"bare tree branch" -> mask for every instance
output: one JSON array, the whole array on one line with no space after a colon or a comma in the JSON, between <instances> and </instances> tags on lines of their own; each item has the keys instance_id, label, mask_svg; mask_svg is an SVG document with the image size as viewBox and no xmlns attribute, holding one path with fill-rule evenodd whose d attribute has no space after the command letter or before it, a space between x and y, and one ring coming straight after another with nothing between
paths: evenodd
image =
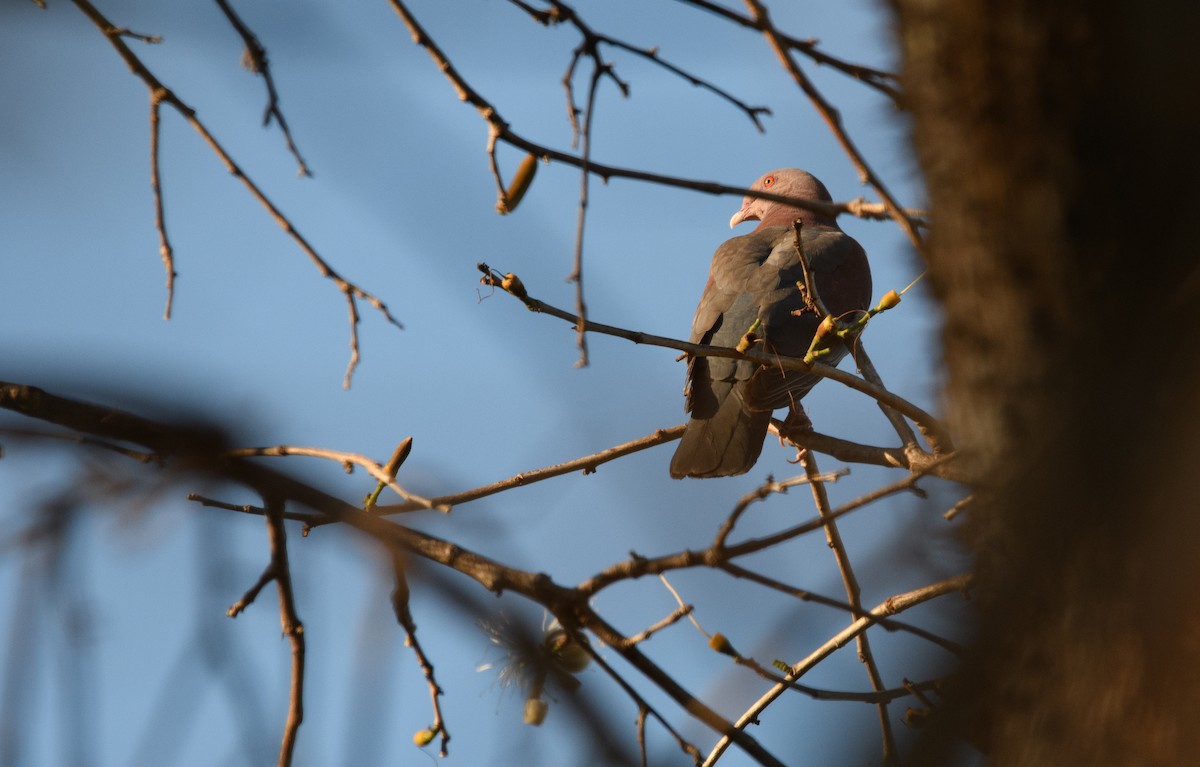
<instances>
[{"instance_id":1,"label":"bare tree branch","mask_svg":"<svg viewBox=\"0 0 1200 767\"><path fill-rule=\"evenodd\" d=\"M855 612L861 612L861 589L837 525L832 516L832 511L824 483L819 474L814 454L806 452L801 459L818 513L823 523L828 544L834 554L846 591L848 603ZM881 693L886 689L871 650L867 634L863 632L856 637L859 658L866 668L872 688L876 693ZM897 765L898 756L886 700L877 704L883 739L883 750L882 759L885 765Z\"/></svg>"},{"instance_id":2,"label":"bare tree branch","mask_svg":"<svg viewBox=\"0 0 1200 767\"><path fill-rule=\"evenodd\" d=\"M422 497L403 488L388 471L385 465L359 454L313 447L279 445L268 447L241 448L230 450L228 455L238 458L259 456L270 457L303 456L321 458L339 463L349 471L356 465L362 467L375 479L397 493L415 508L430 509L446 512L450 510L449 506Z\"/></svg>"},{"instance_id":3,"label":"bare tree branch","mask_svg":"<svg viewBox=\"0 0 1200 767\"><path fill-rule=\"evenodd\" d=\"M915 422L938 455L943 454L945 446L953 444L947 432L931 415L915 405L882 388L835 367L819 362L806 363L803 359L768 354L754 349L741 352L731 347L719 347L690 343L598 323L589 320L585 322L586 330L624 338L635 343L675 349L696 356L714 356L748 360L788 370L797 370L835 380L898 411ZM481 280L484 284L501 287L521 300L529 310L554 316L577 325L581 321L579 317L529 296L521 282L507 279L482 262L478 268L486 275Z\"/></svg>"},{"instance_id":4,"label":"bare tree branch","mask_svg":"<svg viewBox=\"0 0 1200 767\"><path fill-rule=\"evenodd\" d=\"M289 767L292 763L297 735L304 716L303 707L305 656L304 628L297 614L286 545L286 535L282 514L283 502L275 498L268 498L266 502L267 513L266 518L270 544L272 576L278 587L281 628L291 647L291 682L288 713L281 744L278 763L279 767Z\"/></svg>"},{"instance_id":5,"label":"bare tree branch","mask_svg":"<svg viewBox=\"0 0 1200 767\"><path fill-rule=\"evenodd\" d=\"M405 645L411 647L429 688L431 702L434 718L428 732L439 737L440 741L439 757L448 757L448 746L451 736L445 723L440 704L440 699L444 692L436 680L434 667L425 654L417 638L416 627L409 604L410 593L403 558L398 552L393 552L392 557L393 570L395 577L395 586L392 596L392 606L397 619L405 631Z\"/></svg>"},{"instance_id":6,"label":"bare tree branch","mask_svg":"<svg viewBox=\"0 0 1200 767\"><path fill-rule=\"evenodd\" d=\"M151 185L154 199L155 219L155 226L160 238L160 252L166 274L166 287L167 295L164 313L164 320L170 320L174 295L174 282L177 275L174 265L174 255L166 227L160 169L160 145L161 129L160 118L162 98L158 93L152 91L150 114L150 151Z\"/></svg>"},{"instance_id":7,"label":"bare tree branch","mask_svg":"<svg viewBox=\"0 0 1200 767\"><path fill-rule=\"evenodd\" d=\"M268 100L263 117L263 126L268 126L272 117L276 120L284 137L288 150L294 157L298 165L298 173L302 176L311 176L312 174L295 144L291 132L280 108L278 95L267 57L267 53L255 34L242 20L227 0L215 0L230 23L242 38L245 45L243 63L250 71L263 77L268 95Z\"/></svg>"},{"instance_id":8,"label":"bare tree branch","mask_svg":"<svg viewBox=\"0 0 1200 767\"><path fill-rule=\"evenodd\" d=\"M578 585L576 590L590 597L615 583L648 575L656 575L671 570L698 567L721 567L724 562L761 551L808 533L823 529L827 519L835 519L891 495L911 490L920 479L932 469L926 469L906 476L897 482L884 486L831 510L826 517L818 517L774 533L718 548L711 547L703 550L686 549L672 554L649 558L636 554L629 559L606 568Z\"/></svg>"},{"instance_id":9,"label":"bare tree branch","mask_svg":"<svg viewBox=\"0 0 1200 767\"><path fill-rule=\"evenodd\" d=\"M775 34L786 47L799 51L819 65L829 66L883 93L890 98L895 106L901 108L905 106L903 97L898 88L899 80L896 75L885 71L847 62L822 52L818 47L818 43L815 39L802 40L775 30ZM763 32L766 26L761 19L743 16L710 0L678 0L680 2L700 8L747 28Z\"/></svg>"},{"instance_id":10,"label":"bare tree branch","mask_svg":"<svg viewBox=\"0 0 1200 767\"><path fill-rule=\"evenodd\" d=\"M812 102L858 170L863 183L871 185L879 195L890 215L907 235L915 248L922 253L924 248L923 239L914 221L901 207L879 177L874 172L843 126L840 114L815 86L791 56L787 43L771 22L766 7L758 0L745 0L752 15L775 51L781 63Z\"/></svg>"},{"instance_id":11,"label":"bare tree branch","mask_svg":"<svg viewBox=\"0 0 1200 767\"><path fill-rule=\"evenodd\" d=\"M678 439L684 430L683 424L665 429L660 429L647 436L583 457L544 468L521 473L488 485L454 494L427 499L433 507L446 509L517 487L578 471L588 474L594 473L599 466L626 455ZM399 504L378 505L373 508L373 512L382 515L413 511L425 507L412 502Z\"/></svg>"},{"instance_id":12,"label":"bare tree branch","mask_svg":"<svg viewBox=\"0 0 1200 767\"><path fill-rule=\"evenodd\" d=\"M248 176L196 115L195 111L161 83L122 40L122 30L114 26L87 0L71 0L105 36L130 69L149 88L152 106L152 121L160 103L168 103L193 127L230 173L241 181L251 194L268 212L271 217L302 250L316 267L321 276L332 281L345 298L350 312L350 335L351 357L344 380L344 386L348 388L359 357L357 300L367 301L390 323L399 328L403 327L379 298L348 281L335 271L266 195L262 188ZM172 262L168 267L169 287L173 288L174 271ZM155 204L161 207L161 195ZM158 131L152 131L152 138L156 137ZM168 296L168 311L172 299ZM153 165L157 171L157 160ZM153 147L157 149L156 138Z\"/></svg>"},{"instance_id":13,"label":"bare tree branch","mask_svg":"<svg viewBox=\"0 0 1200 767\"><path fill-rule=\"evenodd\" d=\"M888 598L870 610L868 615L859 619L827 641L807 657L793 665L786 679L793 680L801 677L824 659L869 628L878 617L893 615L930 600L947 594L966 591L972 583L972 576L961 575L947 580ZM738 719L737 727L744 728L759 721L758 717L765 708L788 688L782 684L778 684L765 694ZM722 739L704 761L704 767L712 767L728 747L730 742Z\"/></svg>"},{"instance_id":14,"label":"bare tree branch","mask_svg":"<svg viewBox=\"0 0 1200 767\"><path fill-rule=\"evenodd\" d=\"M744 112L760 133L765 130L761 120L761 115L771 115L770 109L763 106L750 106L727 91L700 77L684 70L662 58L656 47L642 48L594 30L591 26L585 23L575 9L558 0L549 0L551 6L545 10L534 8L522 0L508 0L528 13L536 22L547 26L564 23L568 23L575 27L584 38L584 45L590 47L600 44L606 44L643 58L681 78L694 86L707 90ZM572 126L576 125L577 115L568 88L568 109ZM628 89L623 83L618 82L624 95L628 95Z\"/></svg>"},{"instance_id":15,"label":"bare tree branch","mask_svg":"<svg viewBox=\"0 0 1200 767\"><path fill-rule=\"evenodd\" d=\"M459 99L471 105L490 126L491 136L488 142L503 141L523 151L550 161L556 161L575 167L583 167L583 159L577 155L560 151L532 141L513 131L496 107L475 90L462 76L401 0L388 0L408 28L415 43L424 48L451 84ZM588 161L588 170L605 181L614 178L625 178L669 187L687 189L713 195L748 196L781 202L831 216L846 214L869 220L888 220L894 215L887 203L869 203L862 199L841 203L795 198L712 182L693 180ZM902 214L907 216L913 227L924 226L924 211L906 209Z\"/></svg>"},{"instance_id":16,"label":"bare tree branch","mask_svg":"<svg viewBox=\"0 0 1200 767\"><path fill-rule=\"evenodd\" d=\"M365 533L394 552L407 552L462 573L496 594L511 591L537 602L555 615L566 630L586 629L614 648L634 667L695 718L731 740L762 765L783 765L755 739L739 730L687 690L634 646L624 647L625 638L587 604L591 595L578 588L562 587L545 574L515 569L451 542L377 517L303 482L243 459L223 457L218 436L201 430L179 429L117 410L91 405L57 396L33 387L0 382L0 408L19 412L25 416L147 446L163 454L165 460L181 459L200 475L211 474L246 487L268 499L268 515L279 527L271 527L273 552L287 553L282 536L283 504L295 502ZM280 583L281 605L285 631L293 631L293 704L285 734L299 726L300 716L297 670L303 671L302 627L295 615L290 596L290 577L286 586L280 582L287 564L276 561L276 582Z\"/></svg>"}]
</instances>

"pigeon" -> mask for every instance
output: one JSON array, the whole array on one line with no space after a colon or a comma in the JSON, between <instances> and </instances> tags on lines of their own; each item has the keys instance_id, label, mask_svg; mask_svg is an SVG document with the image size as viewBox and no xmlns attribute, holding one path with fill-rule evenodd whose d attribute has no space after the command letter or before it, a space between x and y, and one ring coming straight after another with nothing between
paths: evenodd
<instances>
[{"instance_id":1,"label":"pigeon","mask_svg":"<svg viewBox=\"0 0 1200 767\"><path fill-rule=\"evenodd\" d=\"M800 222L800 242L819 298L834 318L850 319L868 308L873 290L867 256L858 242L840 230L834 217L782 203L747 196L730 221L731 229L744 221L759 221L753 232L727 240L716 250L693 323L690 342L736 348L758 320L755 348L772 355L804 357L823 318L811 310L795 313L807 306L797 283L804 283L804 271L796 246L795 222ZM767 366L744 359L716 357L690 357L684 398L690 418L669 466L672 478L733 476L749 472L760 455L773 411L788 406L788 422L797 426L810 424L799 402L821 378L814 375ZM791 197L831 202L832 198L823 183L806 171L786 167L761 176L750 189ZM850 351L836 336L823 362L834 366Z\"/></svg>"}]
</instances>

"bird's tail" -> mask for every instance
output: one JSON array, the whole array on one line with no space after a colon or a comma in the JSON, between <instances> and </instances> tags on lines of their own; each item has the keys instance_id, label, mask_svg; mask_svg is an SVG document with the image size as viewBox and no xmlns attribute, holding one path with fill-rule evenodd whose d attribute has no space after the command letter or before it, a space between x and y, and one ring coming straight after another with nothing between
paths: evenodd
<instances>
[{"instance_id":1,"label":"bird's tail","mask_svg":"<svg viewBox=\"0 0 1200 767\"><path fill-rule=\"evenodd\" d=\"M747 411L737 389L726 396L711 417L702 419L694 418L689 421L670 464L670 475L674 478L692 477L701 478L740 475L753 467L761 452L771 417L771 411Z\"/></svg>"}]
</instances>

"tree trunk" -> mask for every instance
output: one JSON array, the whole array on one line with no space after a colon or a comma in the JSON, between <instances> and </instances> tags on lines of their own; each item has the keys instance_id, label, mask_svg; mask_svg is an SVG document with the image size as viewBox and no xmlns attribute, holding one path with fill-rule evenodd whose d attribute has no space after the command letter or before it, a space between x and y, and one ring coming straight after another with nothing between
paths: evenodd
<instances>
[{"instance_id":1,"label":"tree trunk","mask_svg":"<svg viewBox=\"0 0 1200 767\"><path fill-rule=\"evenodd\" d=\"M1194 437L1200 429L1200 250L1191 241L1200 172L1200 3L1137 3L1025 0L894 0L915 138L936 229L928 248L931 281L944 307L948 413L979 491L971 522L979 569L980 632L952 709L971 711L969 728L999 765L1200 764L1191 740L1200 722L1200 623L1188 600L1200 583L1200 468Z\"/></svg>"}]
</instances>

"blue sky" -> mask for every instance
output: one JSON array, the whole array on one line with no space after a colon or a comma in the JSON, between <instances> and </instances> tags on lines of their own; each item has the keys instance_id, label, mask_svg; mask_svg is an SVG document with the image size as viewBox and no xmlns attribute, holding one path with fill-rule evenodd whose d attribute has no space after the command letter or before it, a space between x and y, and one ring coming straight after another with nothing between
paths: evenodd
<instances>
[{"instance_id":1,"label":"blue sky","mask_svg":"<svg viewBox=\"0 0 1200 767\"><path fill-rule=\"evenodd\" d=\"M350 350L345 302L175 112L164 110L161 157L167 219L178 271L173 319L161 319L165 295L149 182L147 90L71 4L52 0L47 11L16 1L0 7L0 377L164 417L195 412L230 425L240 445L307 444L385 458L403 436L415 442L399 481L419 493L446 494L600 450L682 422L682 366L673 352L591 335L591 366L577 369L573 329L477 285L476 261L519 274L534 297L570 309L578 171L545 164L516 213L497 216L483 121L463 104L386 4L237 5L268 51L284 112L315 177L300 178L276 128L262 129L263 83L239 66L242 44L214 4L105 2L98 6L114 23L163 38L162 45L131 44L147 65L188 104L334 269L387 302L404 331L360 304L362 358L349 392L340 386ZM22 685L3 667L5 689L23 689L22 765L71 762L55 734L75 715L91 764L250 764L272 759L286 706L288 658L272 590L234 622L223 613L259 575L268 553L260 519L198 508L182 499L194 486L168 486L145 503L97 500L72 534L58 594L31 590L26 561L10 552L0 562L0 635L40 638ZM643 61L608 49L631 97L603 83L592 135L597 161L744 187L769 168L794 165L813 171L840 201L871 193L760 36L678 3L580 2L576 9L596 29L647 48L772 112L761 135L741 112ZM411 515L405 522L569 585L626 556L705 546L735 501L769 475L792 476L788 453L769 443L757 467L745 477L677 483L666 476L672 446L456 508L451 516ZM296 764L424 763L409 738L429 721L427 691L387 606L388 580L376 551L355 535L324 529L304 540L289 529L298 601L309 639L309 700ZM586 296L593 320L685 339L710 258L740 201L619 180L593 183L585 243ZM501 1L415 2L411 7L467 79L526 137L565 151L571 138L560 80L577 37L568 27L544 29ZM434 586L414 585L413 606L422 641L437 667L452 733L451 765L590 763L572 749L573 721L561 706L538 731L520 725L521 696L496 689L486 639ZM952 496L932 482L929 501L903 497L847 518L843 527L869 604L962 568L942 512ZM781 600L699 570L671 577L703 625L763 659L801 657L845 623L843 614ZM0 471L0 529L6 539L28 524L48 497L94 498L112 459L5 439ZM901 118L880 95L835 72L807 65L879 172L907 205L922 201ZM877 366L894 392L936 410L936 311L918 289L865 336ZM772 707L754 734L784 759L844 756L846 731L879 737L869 706L795 700ZM872 2L778 4L776 23L836 55L873 66L894 67L884 16ZM686 622L652 640L646 651L727 716L736 717L764 686L705 647L704 637ZM805 401L819 430L876 445L896 441L873 402L826 382ZM894 224L842 221L871 256L877 294L909 284L921 267ZM813 538L753 563L793 584L838 597L842 584L824 541ZM675 601L657 581L644 579L601 594L596 607L631 634L669 614ZM370 490L370 480L327 463L293 457L277 464L352 500ZM889 682L920 676L924 648L890 635L876 649ZM812 515L807 493L794 491L747 517L746 535ZM594 668L582 677L632 746L635 709ZM864 690L868 681L849 649L813 673L813 684ZM844 501L899 475L859 466L830 493ZM642 685L705 753L714 737ZM541 614L517 598L480 596L486 605L537 622ZM654 726L650 742L659 758L684 759ZM960 607L923 618L944 628L963 618ZM522 153L503 147L500 162L511 173ZM87 627L82 641L63 631L68 617ZM210 489L230 502L253 502L226 487ZM97 702L72 716L70 698ZM17 613L24 593L35 613Z\"/></svg>"}]
</instances>

